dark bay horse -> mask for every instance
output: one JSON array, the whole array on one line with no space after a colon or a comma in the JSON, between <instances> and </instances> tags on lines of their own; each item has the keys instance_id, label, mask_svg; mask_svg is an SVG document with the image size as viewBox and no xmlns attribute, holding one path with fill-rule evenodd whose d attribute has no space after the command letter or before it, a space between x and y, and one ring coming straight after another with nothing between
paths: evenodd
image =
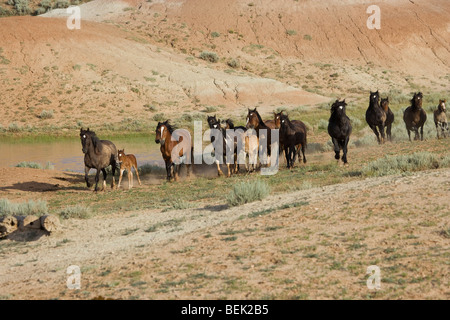
<instances>
[{"instance_id":1,"label":"dark bay horse","mask_svg":"<svg viewBox=\"0 0 450 320\"><path fill-rule=\"evenodd\" d=\"M295 163L295 158L298 153L300 162L300 149L302 150L304 163L306 163L305 151L306 145L306 132L301 126L297 125L290 121L288 115L281 115L280 118L281 122L280 133L280 140L282 141L284 148L287 165L288 168L293 168Z\"/></svg>"},{"instance_id":2,"label":"dark bay horse","mask_svg":"<svg viewBox=\"0 0 450 320\"><path fill-rule=\"evenodd\" d=\"M394 114L390 108L389 107L389 97L386 98L382 98L380 103L381 107L384 111L386 114L386 119L385 123L386 131L386 136L389 141L392 141L391 131L392 125L395 119Z\"/></svg>"},{"instance_id":3,"label":"dark bay horse","mask_svg":"<svg viewBox=\"0 0 450 320\"><path fill-rule=\"evenodd\" d=\"M160 150L165 163L168 181L174 180L178 181L181 165L184 162L187 168L187 175L190 176L191 166L192 144L190 140L190 135L184 130L177 132L178 140L175 136L174 131L177 129L169 123L169 119L164 122L157 122L155 142L161 144Z\"/></svg>"},{"instance_id":4,"label":"dark bay horse","mask_svg":"<svg viewBox=\"0 0 450 320\"><path fill-rule=\"evenodd\" d=\"M384 143L385 139L385 129L386 115L385 111L381 108L380 103L380 99L379 92L378 91L374 92L370 92L370 99L369 106L366 112L366 121L371 129L375 134L377 138L378 143L380 144ZM381 134L381 139L380 137Z\"/></svg>"},{"instance_id":5,"label":"dark bay horse","mask_svg":"<svg viewBox=\"0 0 450 320\"><path fill-rule=\"evenodd\" d=\"M301 162L301 157L300 150L302 153L303 159L303 163L307 162L305 154L307 144L306 127L302 121L296 120L290 120L288 116L281 113L275 114L275 121L276 127L279 127L280 131L280 148L281 150L281 145L284 150L288 168L294 167L295 162L295 158L298 154L300 164Z\"/></svg>"},{"instance_id":6,"label":"dark bay horse","mask_svg":"<svg viewBox=\"0 0 450 320\"><path fill-rule=\"evenodd\" d=\"M335 159L338 160L340 159L340 151L342 148L343 152L342 161L347 165L347 151L349 139L352 129L350 120L346 114L346 105L345 99L342 101L337 100L332 104L331 111L331 115L329 121L328 128L328 132L332 139L334 147L335 155Z\"/></svg>"},{"instance_id":7,"label":"dark bay horse","mask_svg":"<svg viewBox=\"0 0 450 320\"><path fill-rule=\"evenodd\" d=\"M411 105L405 109L403 117L406 127L409 139L411 142L410 131L414 131L415 135L414 140L419 140L419 127L420 129L420 140L424 141L423 140L423 127L427 119L426 111L422 108L423 94L420 92L414 94L413 98L411 100Z\"/></svg>"},{"instance_id":8,"label":"dark bay horse","mask_svg":"<svg viewBox=\"0 0 450 320\"><path fill-rule=\"evenodd\" d=\"M102 171L104 180L103 183L102 191L105 190L107 173L105 168L111 165L112 169L112 179L111 188L115 188L115 181L114 177L116 168L119 164L116 146L111 141L105 140L100 140L93 131L90 131L90 129L84 130L81 127L80 132L80 137L82 145L82 150L85 155L84 159L85 169L85 179L88 189L92 185L89 183L88 176L90 169L94 168L97 170L95 178L95 191L98 191L99 172Z\"/></svg>"}]
</instances>

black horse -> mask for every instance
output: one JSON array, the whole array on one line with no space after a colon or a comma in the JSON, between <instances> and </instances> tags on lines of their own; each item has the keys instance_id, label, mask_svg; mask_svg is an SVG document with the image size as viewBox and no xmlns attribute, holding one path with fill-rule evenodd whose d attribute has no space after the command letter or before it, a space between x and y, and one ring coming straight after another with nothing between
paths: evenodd
<instances>
[{"instance_id":1,"label":"black horse","mask_svg":"<svg viewBox=\"0 0 450 320\"><path fill-rule=\"evenodd\" d=\"M392 141L391 131L392 125L394 121L395 117L394 114L389 107L389 97L388 97L384 99L382 98L380 103L381 107L384 111L386 114L386 119L385 123L386 129L386 136L389 141Z\"/></svg>"},{"instance_id":2,"label":"black horse","mask_svg":"<svg viewBox=\"0 0 450 320\"><path fill-rule=\"evenodd\" d=\"M349 117L346 114L346 104L345 99L342 101L336 100L331 107L331 115L329 121L328 128L328 132L332 139L334 147L335 155L335 159L338 160L340 159L340 151L342 148L343 152L342 161L347 165L347 151L349 139L352 129Z\"/></svg>"},{"instance_id":3,"label":"black horse","mask_svg":"<svg viewBox=\"0 0 450 320\"><path fill-rule=\"evenodd\" d=\"M420 140L424 141L423 140L423 126L427 119L426 111L422 107L423 95L420 91L419 93L415 93L413 97L410 101L412 105L405 109L403 117L406 127L409 139L411 142L410 131L415 131L415 136L414 140L419 140L419 127L420 129Z\"/></svg>"},{"instance_id":4,"label":"black horse","mask_svg":"<svg viewBox=\"0 0 450 320\"><path fill-rule=\"evenodd\" d=\"M303 163L306 163L306 159L305 154L307 140L306 135L306 127L304 127L300 124L290 120L288 116L280 113L280 144L282 143L284 148L287 165L288 168L294 167L296 155L298 154L300 163L300 150L302 151L303 159ZM275 121L276 124L276 118Z\"/></svg>"},{"instance_id":5,"label":"black horse","mask_svg":"<svg viewBox=\"0 0 450 320\"><path fill-rule=\"evenodd\" d=\"M378 91L374 92L370 92L370 101L369 106L366 112L366 121L375 134L377 138L379 144L384 143L385 139L385 133L384 131L386 119L386 115L385 111L381 108L380 103L380 96ZM376 131L378 126L379 131L380 132ZM381 134L381 139L379 138Z\"/></svg>"},{"instance_id":6,"label":"black horse","mask_svg":"<svg viewBox=\"0 0 450 320\"><path fill-rule=\"evenodd\" d=\"M88 176L90 169L94 168L97 170L95 178L95 191L98 191L99 174L102 170L104 180L103 183L102 191L106 188L106 183L107 173L105 168L111 165L112 169L112 179L111 188L114 189L115 185L115 181L114 177L116 168L119 166L117 148L111 141L105 140L100 140L93 131L90 131L90 129L84 130L81 127L80 132L80 137L82 145L82 151L85 155L84 159L85 169L85 179L88 189L92 185L89 183Z\"/></svg>"}]
</instances>

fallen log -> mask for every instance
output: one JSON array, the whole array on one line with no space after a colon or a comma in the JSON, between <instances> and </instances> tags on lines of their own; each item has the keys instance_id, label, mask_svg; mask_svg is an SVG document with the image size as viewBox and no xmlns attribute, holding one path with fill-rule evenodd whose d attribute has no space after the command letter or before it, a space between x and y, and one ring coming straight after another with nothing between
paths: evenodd
<instances>
[{"instance_id":1,"label":"fallen log","mask_svg":"<svg viewBox=\"0 0 450 320\"><path fill-rule=\"evenodd\" d=\"M8 216L6 217L1 217L0 220L0 233L5 233L7 234L17 230L18 226L18 219L12 216Z\"/></svg>"},{"instance_id":2,"label":"fallen log","mask_svg":"<svg viewBox=\"0 0 450 320\"><path fill-rule=\"evenodd\" d=\"M61 229L61 226L59 218L53 215L48 215L46 216L41 216L40 218L40 222L41 228L45 230L50 233L53 232L57 231Z\"/></svg>"},{"instance_id":3,"label":"fallen log","mask_svg":"<svg viewBox=\"0 0 450 320\"><path fill-rule=\"evenodd\" d=\"M41 225L40 218L32 215L31 215L24 217L22 227L29 229L41 229Z\"/></svg>"}]
</instances>

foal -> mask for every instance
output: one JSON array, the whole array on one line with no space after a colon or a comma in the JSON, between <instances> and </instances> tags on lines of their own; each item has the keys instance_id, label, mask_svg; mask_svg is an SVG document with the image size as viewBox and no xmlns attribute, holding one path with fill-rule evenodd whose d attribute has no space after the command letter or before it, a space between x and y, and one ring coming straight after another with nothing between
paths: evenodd
<instances>
[{"instance_id":1,"label":"foal","mask_svg":"<svg viewBox=\"0 0 450 320\"><path fill-rule=\"evenodd\" d=\"M437 132L437 137L439 140L442 135L444 138L449 135L449 127L447 122L446 111L446 105L445 107L446 100L439 100L438 108L434 112L434 120ZM441 135L439 134L441 131Z\"/></svg>"},{"instance_id":2,"label":"foal","mask_svg":"<svg viewBox=\"0 0 450 320\"><path fill-rule=\"evenodd\" d=\"M124 153L124 149L120 150L118 150L118 157L120 165L120 174L119 179L118 188L120 188L120 186L123 174L123 173L126 169L128 173L128 180L129 188L130 190L133 186L133 174L131 170L133 166L140 186L141 182L139 176L137 163L136 158L135 156L131 154L127 155Z\"/></svg>"}]
</instances>

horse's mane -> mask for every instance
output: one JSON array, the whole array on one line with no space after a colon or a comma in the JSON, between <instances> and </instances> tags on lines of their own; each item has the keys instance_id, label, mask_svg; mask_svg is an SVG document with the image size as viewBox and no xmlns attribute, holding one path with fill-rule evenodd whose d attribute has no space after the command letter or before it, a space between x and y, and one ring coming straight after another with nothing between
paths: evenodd
<instances>
[{"instance_id":1,"label":"horse's mane","mask_svg":"<svg viewBox=\"0 0 450 320\"><path fill-rule=\"evenodd\" d=\"M162 125L165 125L171 135L177 128L175 125L170 124L170 120L166 120L165 122L161 123L159 123L158 128Z\"/></svg>"},{"instance_id":2,"label":"horse's mane","mask_svg":"<svg viewBox=\"0 0 450 320\"><path fill-rule=\"evenodd\" d=\"M227 119L226 122L230 128L230 129L234 129L234 124L231 119Z\"/></svg>"}]
</instances>

